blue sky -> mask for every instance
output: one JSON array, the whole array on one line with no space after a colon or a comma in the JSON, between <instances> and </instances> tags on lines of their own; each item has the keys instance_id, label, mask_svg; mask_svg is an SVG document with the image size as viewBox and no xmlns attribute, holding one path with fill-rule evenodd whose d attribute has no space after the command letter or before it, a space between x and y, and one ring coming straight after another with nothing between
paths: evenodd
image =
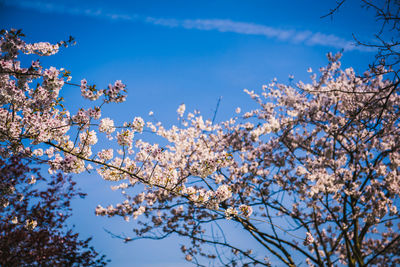
<instances>
[{"instance_id":1,"label":"blue sky","mask_svg":"<svg viewBox=\"0 0 400 267\"><path fill-rule=\"evenodd\" d=\"M327 64L326 53L344 49L343 64L363 71L372 60L375 53L362 47L354 47L352 34L365 41L370 41L377 29L373 15L360 8L358 1L349 0L334 18L319 18L335 6L335 1L291 0L274 1L262 0L236 1L232 0L196 1L179 0L161 1L132 1L0 0L0 21L3 28L22 28L29 41L43 41L56 42L74 36L78 44L63 50L58 55L40 60L47 66L64 67L72 72L73 81L78 82L84 78L100 87L116 80L122 80L128 87L128 101L121 105L110 105L103 113L121 122L139 116L146 118L149 111L154 111L156 118L168 125L176 122L176 108L184 102L189 110L199 109L206 118L212 118L218 98L223 96L216 120L223 120L234 114L234 109L239 106L245 111L255 106L243 91L244 87L256 91L275 77L283 83L288 82L288 75L294 74L295 80L308 81L307 67L311 67L315 70ZM130 225L119 218L110 219L94 217L94 209L97 204L117 203L120 194L109 189L110 185L94 174L77 176L78 184L90 196L84 201L75 201L72 221L84 236L94 236L93 245L112 259L111 266L142 266L146 267L167 266L190 266L184 260L178 249L182 240L174 238L162 241L141 241L125 244L105 233L104 228L112 231L129 233ZM79 92L77 88L66 87L63 93L70 108L75 109L86 102L79 101Z\"/></svg>"}]
</instances>

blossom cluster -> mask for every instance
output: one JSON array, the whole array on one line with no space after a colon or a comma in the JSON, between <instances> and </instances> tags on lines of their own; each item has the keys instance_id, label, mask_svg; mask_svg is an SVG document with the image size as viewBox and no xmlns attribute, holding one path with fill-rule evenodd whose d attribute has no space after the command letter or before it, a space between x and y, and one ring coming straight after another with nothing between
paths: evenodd
<instances>
[{"instance_id":1,"label":"blossom cluster","mask_svg":"<svg viewBox=\"0 0 400 267\"><path fill-rule=\"evenodd\" d=\"M59 45L57 44L51 44L47 42L38 42L40 43L26 44L24 48L24 53L29 54L34 54L46 56L54 55L54 54L58 53L59 47Z\"/></svg>"}]
</instances>

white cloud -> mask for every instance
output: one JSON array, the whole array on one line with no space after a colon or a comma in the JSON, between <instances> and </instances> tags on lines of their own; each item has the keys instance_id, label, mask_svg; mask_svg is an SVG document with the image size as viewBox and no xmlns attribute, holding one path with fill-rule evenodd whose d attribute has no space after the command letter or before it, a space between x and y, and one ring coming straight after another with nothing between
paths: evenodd
<instances>
[{"instance_id":1,"label":"white cloud","mask_svg":"<svg viewBox=\"0 0 400 267\"><path fill-rule=\"evenodd\" d=\"M234 21L227 19L193 19L179 20L172 18L163 18L147 17L136 14L108 13L101 9L80 8L47 2L22 0L0 0L5 5L28 9L33 9L41 12L52 13L59 13L95 17L105 19L131 21L139 21L150 24L174 28L195 29L205 31L211 31L228 32L247 35L255 35L264 36L271 39L275 39L296 44L304 44L310 46L322 46L331 47L348 51L350 50L371 51L372 49L361 46L356 46L353 41L347 40L332 34L327 34L318 32L314 33L310 31L305 31L287 30L269 26L251 23Z\"/></svg>"}]
</instances>

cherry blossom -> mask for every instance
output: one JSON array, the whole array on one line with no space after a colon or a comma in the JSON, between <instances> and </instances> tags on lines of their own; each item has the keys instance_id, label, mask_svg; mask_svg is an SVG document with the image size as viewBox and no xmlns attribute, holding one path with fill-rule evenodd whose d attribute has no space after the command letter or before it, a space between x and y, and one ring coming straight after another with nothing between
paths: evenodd
<instances>
[{"instance_id":1,"label":"cherry blossom","mask_svg":"<svg viewBox=\"0 0 400 267\"><path fill-rule=\"evenodd\" d=\"M46 69L36 61L28 68L23 68L18 60L19 54L37 50L40 57L58 52L59 47L48 45L26 45L14 31L4 32L1 38L0 81L0 152L5 157L22 153L50 166L49 172L81 173L93 167L103 179L115 182L113 189L120 191L125 200L121 203L96 207L96 214L102 216L119 216L127 221L134 220L132 237L122 237L126 242L142 238L160 239L175 234L189 238L190 242L182 251L188 260L198 263L201 258L212 260L218 259L223 265L271 265L263 258L270 258L289 266L305 263L317 266L341 264L355 266L399 264L400 220L398 212L400 189L400 102L399 81L390 70L373 68L360 75L353 68L341 69L340 55L328 54L329 65L320 69L319 74L310 72L310 81L294 83L294 76L289 86L273 80L258 91L244 90L260 107L244 112L239 108L230 120L216 123L202 116L200 112L187 112L184 103L178 107L178 124L170 127L138 117L119 126L109 117L102 118L102 107L110 102L120 103L126 99L126 86L119 80L102 90L84 80L79 84L69 83L69 72L51 67ZM238 226L263 248L256 251L244 244L234 244L229 241L230 235L210 231L215 228L220 229L219 222L227 219ZM93 101L91 108L83 107L73 115L64 106L61 89L66 86L79 86L83 97ZM153 143L148 135L156 137L163 142ZM105 142L97 143L103 136L107 137ZM30 88L38 82L40 86Z\"/></svg>"},{"instance_id":2,"label":"cherry blossom","mask_svg":"<svg viewBox=\"0 0 400 267\"><path fill-rule=\"evenodd\" d=\"M108 262L103 255L99 255L90 244L90 239L82 239L68 224L68 219L71 215L70 200L77 196L84 197L85 195L76 189L76 184L69 176L65 176L60 173L55 176L44 178L39 170L31 167L32 161L26 158L12 157L6 160L0 158L0 173L1 177L0 190L0 203L9 202L7 208L0 204L0 266L105 266Z\"/></svg>"}]
</instances>

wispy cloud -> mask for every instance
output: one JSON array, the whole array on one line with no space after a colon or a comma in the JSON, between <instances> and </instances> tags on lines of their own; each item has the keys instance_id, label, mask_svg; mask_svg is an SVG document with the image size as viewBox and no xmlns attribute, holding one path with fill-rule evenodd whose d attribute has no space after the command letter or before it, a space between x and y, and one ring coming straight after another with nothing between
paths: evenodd
<instances>
[{"instance_id":1,"label":"wispy cloud","mask_svg":"<svg viewBox=\"0 0 400 267\"><path fill-rule=\"evenodd\" d=\"M230 32L239 34L264 36L271 39L275 39L296 44L304 44L310 46L323 46L330 47L347 51L353 50L368 51L372 49L361 46L356 46L353 41L348 40L332 34L327 34L319 32L306 31L288 30L252 23L234 21L227 19L193 19L179 20L172 18L158 18L147 16L143 16L136 14L110 13L98 8L97 9L73 7L57 3L53 3L37 1L20 0L0 0L0 2L8 6L12 6L20 8L36 10L40 12L51 13L57 13L84 16L95 17L103 19L129 21L137 21L166 27L175 28L193 29L205 31L209 31Z\"/></svg>"}]
</instances>

